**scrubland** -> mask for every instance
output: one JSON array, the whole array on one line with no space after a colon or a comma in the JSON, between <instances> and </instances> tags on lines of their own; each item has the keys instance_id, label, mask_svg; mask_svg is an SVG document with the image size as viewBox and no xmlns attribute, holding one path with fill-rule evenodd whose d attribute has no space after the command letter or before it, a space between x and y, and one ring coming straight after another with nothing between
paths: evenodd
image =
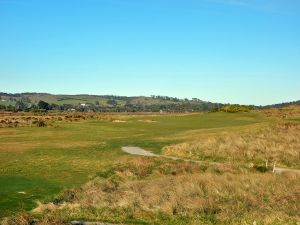
<instances>
[{"instance_id":1,"label":"scrubland","mask_svg":"<svg viewBox=\"0 0 300 225\"><path fill-rule=\"evenodd\" d=\"M20 178L27 178L41 189L29 185L28 190L7 188L6 192L2 190L6 196L1 209L8 208L1 223L6 224L68 224L73 220L98 221L119 224L272 224L300 224L300 177L297 173L288 172L281 174L275 174L270 171L272 163L285 167L299 168L300 137L299 108L295 107L279 111L273 110L243 113L217 113L177 115L136 116L126 115L83 119L71 122L63 121L55 122L56 126L43 127L29 126L1 129L0 157L5 162L1 167L2 184L16 176L15 183L20 182L20 188L24 182ZM121 146L138 146L157 153L202 161L197 163L159 158L148 158L126 154L120 151ZM22 210L16 202L23 202L26 207ZM9 143L15 143L17 147L8 149ZM36 190L43 193L35 196ZM27 193L20 196L17 191ZM47 167L47 174L42 170ZM28 191L32 196L27 196Z\"/></svg>"}]
</instances>

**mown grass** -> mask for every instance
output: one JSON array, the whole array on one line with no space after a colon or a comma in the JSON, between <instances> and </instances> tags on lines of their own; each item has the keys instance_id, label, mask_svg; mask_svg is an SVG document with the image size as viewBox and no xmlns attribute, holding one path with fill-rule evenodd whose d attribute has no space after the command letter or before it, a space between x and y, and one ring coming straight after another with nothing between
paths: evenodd
<instances>
[{"instance_id":1,"label":"mown grass","mask_svg":"<svg viewBox=\"0 0 300 225\"><path fill-rule=\"evenodd\" d=\"M50 200L44 197L49 195L57 193L63 187L59 187L57 184L49 182L45 179L33 178L27 178L23 176L0 176L0 191L1 195L0 202L0 209L1 215L8 215L14 212L21 210L28 210L32 209L36 205L35 201L38 199L43 200Z\"/></svg>"},{"instance_id":2,"label":"mown grass","mask_svg":"<svg viewBox=\"0 0 300 225\"><path fill-rule=\"evenodd\" d=\"M195 132L216 129L221 131L233 127L241 127L265 121L259 114L251 113L228 114L224 113L213 113L210 114L174 115L152 116L120 116L116 115L110 120L90 120L68 123L62 121L51 127L32 127L0 128L0 135L0 185L1 207L0 216L6 216L23 208L27 210L34 207L36 200L48 199L57 194L64 189L78 187L92 178L104 168L112 166L115 161L127 155L119 150L123 146L138 146L159 153L164 146L177 143L182 139L186 139L187 135L179 136L188 132ZM111 122L115 119L127 121L123 123ZM153 123L144 122L150 120L156 121ZM18 194L19 190L27 194Z\"/></svg>"}]
</instances>

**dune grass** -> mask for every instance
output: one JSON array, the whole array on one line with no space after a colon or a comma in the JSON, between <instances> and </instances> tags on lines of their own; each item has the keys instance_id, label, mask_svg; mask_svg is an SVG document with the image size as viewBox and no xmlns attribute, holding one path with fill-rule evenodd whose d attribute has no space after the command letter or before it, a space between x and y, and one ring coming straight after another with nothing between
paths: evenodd
<instances>
[{"instance_id":1,"label":"dune grass","mask_svg":"<svg viewBox=\"0 0 300 225\"><path fill-rule=\"evenodd\" d=\"M250 129L246 131L231 131L223 132L218 134L201 136L199 135L197 140L189 141L164 147L163 150L164 154L173 156L177 156L202 160L233 163L241 165L258 164L267 162L271 163L276 162L277 166L300 168L299 161L300 163L300 123L290 122L282 122L280 123L272 124L265 127L259 127L256 129Z\"/></svg>"}]
</instances>

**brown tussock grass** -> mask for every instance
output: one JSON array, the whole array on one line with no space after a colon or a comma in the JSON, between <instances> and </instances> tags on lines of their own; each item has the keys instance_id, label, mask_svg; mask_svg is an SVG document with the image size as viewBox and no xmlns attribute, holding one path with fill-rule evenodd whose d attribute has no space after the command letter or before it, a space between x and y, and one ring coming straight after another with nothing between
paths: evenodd
<instances>
[{"instance_id":1,"label":"brown tussock grass","mask_svg":"<svg viewBox=\"0 0 300 225\"><path fill-rule=\"evenodd\" d=\"M39 205L34 209L31 211L34 213L41 213L47 211L54 211L60 209L75 209L80 207L80 205L79 204L63 203L58 205L51 202L49 203L42 204L42 203L38 201L37 204Z\"/></svg>"},{"instance_id":2,"label":"brown tussock grass","mask_svg":"<svg viewBox=\"0 0 300 225\"><path fill-rule=\"evenodd\" d=\"M262 110L259 112L261 112L268 117L286 118L300 118L300 106L296 105L292 105L294 106L290 106L282 108L277 108L279 109L274 108Z\"/></svg>"},{"instance_id":3,"label":"brown tussock grass","mask_svg":"<svg viewBox=\"0 0 300 225\"><path fill-rule=\"evenodd\" d=\"M238 173L240 174L227 173L217 174L213 172L205 172L195 165L189 166L185 163L170 163L170 168L174 170L181 171L174 174L166 172L161 172L161 165L155 160L150 160L142 158L137 158L132 160L120 162L115 171L106 179L96 178L88 183L79 190L73 190L71 197L68 203L79 205L81 209L91 208L100 209L105 208L114 209L125 208L133 212L133 215L141 215L141 212L149 212L153 214L157 214L161 213L171 216L178 216L183 215L192 217L198 215L203 215L215 217L221 224L241 224L240 221L256 221L262 224L272 224L281 219L283 224L288 221L296 221L300 214L300 177L295 174L285 174L281 176L269 173ZM71 212L78 213L79 208L74 209L67 209ZM150 167L156 168L153 171L149 172Z\"/></svg>"},{"instance_id":4,"label":"brown tussock grass","mask_svg":"<svg viewBox=\"0 0 300 225\"><path fill-rule=\"evenodd\" d=\"M263 127L257 130L250 130L246 132L236 133L238 132L224 133L217 135L205 137L199 137L199 140L167 146L163 148L163 152L165 155L169 155L181 157L193 158L205 160L228 161L228 162L239 163L251 162L255 163L260 162L264 162L265 160L274 161L286 166L292 166L297 167L300 160L300 123L286 122L288 123L279 123Z\"/></svg>"},{"instance_id":5,"label":"brown tussock grass","mask_svg":"<svg viewBox=\"0 0 300 225\"><path fill-rule=\"evenodd\" d=\"M196 218L202 215L206 218L213 218L219 224L253 224L253 220L260 224L295 224L300 215L300 176L295 174L287 173L280 175L269 173L237 172L217 172L215 168L202 167L197 164L182 162L176 162L163 159L152 159L140 157L130 158L124 158L117 162L115 166L97 177L80 188L66 191L51 204L39 205L37 213L42 213L43 217L39 224L57 224L57 221L63 221L70 216L91 217L110 219L110 214L96 214L104 209L110 212L122 209L125 215L118 214L119 218L126 217L126 212L130 212L131 217L141 217L148 215L166 215L170 217L187 216L194 219L184 224L207 224L197 222Z\"/></svg>"}]
</instances>

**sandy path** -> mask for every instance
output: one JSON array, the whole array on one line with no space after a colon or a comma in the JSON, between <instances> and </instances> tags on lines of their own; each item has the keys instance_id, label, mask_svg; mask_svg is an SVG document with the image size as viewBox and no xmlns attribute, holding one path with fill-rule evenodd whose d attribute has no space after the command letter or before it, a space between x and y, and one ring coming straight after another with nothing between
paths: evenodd
<instances>
[{"instance_id":1,"label":"sandy path","mask_svg":"<svg viewBox=\"0 0 300 225\"><path fill-rule=\"evenodd\" d=\"M275 168L274 172L277 173L291 172L296 173L300 175L300 170L298 169L283 168L279 167L275 167Z\"/></svg>"},{"instance_id":2,"label":"sandy path","mask_svg":"<svg viewBox=\"0 0 300 225\"><path fill-rule=\"evenodd\" d=\"M123 151L130 154L143 156L158 157L160 156L150 152L138 147L122 147L122 151Z\"/></svg>"},{"instance_id":3,"label":"sandy path","mask_svg":"<svg viewBox=\"0 0 300 225\"><path fill-rule=\"evenodd\" d=\"M139 147L132 147L128 146L126 147L122 147L122 151L123 151L130 154L143 156L154 157L161 157L174 160L182 160L187 162L202 163L208 163L212 165L223 165L225 164L214 162L201 161L186 159L170 156L161 155L155 154L149 151L147 151ZM274 173L276 173L293 172L299 174L300 174L300 170L298 169L294 169L286 168L276 167L274 171Z\"/></svg>"},{"instance_id":4,"label":"sandy path","mask_svg":"<svg viewBox=\"0 0 300 225\"><path fill-rule=\"evenodd\" d=\"M122 151L123 151L130 154L143 156L154 157L161 157L174 160L180 160L188 162L201 163L207 163L215 165L221 165L221 163L212 162L202 161L193 160L181 158L170 156L161 155L155 154L149 151L147 151L139 147L135 147L125 146L127 147L122 147Z\"/></svg>"}]
</instances>

